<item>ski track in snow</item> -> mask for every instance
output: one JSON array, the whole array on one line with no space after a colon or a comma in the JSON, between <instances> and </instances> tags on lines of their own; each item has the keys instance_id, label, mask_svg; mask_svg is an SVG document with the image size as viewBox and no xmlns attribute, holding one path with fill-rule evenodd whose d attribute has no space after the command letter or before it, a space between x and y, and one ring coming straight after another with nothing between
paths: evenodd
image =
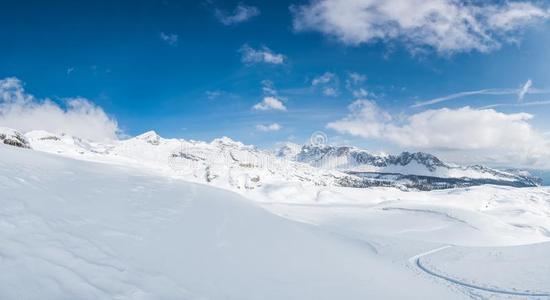
<instances>
[{"instance_id":1,"label":"ski track in snow","mask_svg":"<svg viewBox=\"0 0 550 300\"><path fill-rule=\"evenodd\" d=\"M462 287L488 292L507 295L516 296L539 297L550 297L550 292L539 292L519 291L515 291L497 288L486 287L465 282L455 279L445 275L441 274L429 269L429 268L422 264L421 258L453 247L450 245L439 247L416 255L410 258L409 262L418 268L425 273L434 277L444 280L448 282Z\"/></svg>"}]
</instances>

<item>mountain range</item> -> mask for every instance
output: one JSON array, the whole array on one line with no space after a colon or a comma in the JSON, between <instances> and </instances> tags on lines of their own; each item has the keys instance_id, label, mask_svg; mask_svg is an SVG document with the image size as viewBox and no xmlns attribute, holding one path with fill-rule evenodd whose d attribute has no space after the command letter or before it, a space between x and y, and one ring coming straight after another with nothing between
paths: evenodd
<instances>
[{"instance_id":1,"label":"mountain range","mask_svg":"<svg viewBox=\"0 0 550 300\"><path fill-rule=\"evenodd\" d=\"M161 137L153 130L132 138L104 143L95 142L64 134L56 134L39 130L31 131L24 134L8 128L0 128L0 143L84 160L143 168L192 181L210 184L234 190L247 190L259 188L267 183L282 182L293 182L325 186L332 185L346 187L366 188L373 186L389 186L407 190L411 189L428 190L473 186L487 184L521 187L529 187L541 185L541 180L527 173L514 170L503 171L479 165L469 166L460 166L444 162L435 156L427 153L419 152L414 153L406 152L396 155L376 155L366 150L347 146L285 144L274 151L269 151L241 143L225 137L208 142L178 139L166 139Z\"/></svg>"}]
</instances>

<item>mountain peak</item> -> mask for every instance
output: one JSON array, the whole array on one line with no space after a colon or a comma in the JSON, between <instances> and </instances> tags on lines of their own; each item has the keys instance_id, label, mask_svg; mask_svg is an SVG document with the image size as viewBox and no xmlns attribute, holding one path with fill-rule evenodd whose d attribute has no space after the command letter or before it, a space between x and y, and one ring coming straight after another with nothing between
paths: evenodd
<instances>
[{"instance_id":1,"label":"mountain peak","mask_svg":"<svg viewBox=\"0 0 550 300\"><path fill-rule=\"evenodd\" d=\"M222 136L224 137L214 139L211 143L212 145L221 146L227 146L242 147L246 146L243 143L236 141L226 136Z\"/></svg>"},{"instance_id":2,"label":"mountain peak","mask_svg":"<svg viewBox=\"0 0 550 300\"><path fill-rule=\"evenodd\" d=\"M30 148L30 146L24 135L13 129L5 127L0 127L0 143L1 143L22 148Z\"/></svg>"},{"instance_id":3,"label":"mountain peak","mask_svg":"<svg viewBox=\"0 0 550 300\"><path fill-rule=\"evenodd\" d=\"M275 155L280 158L291 159L289 160L294 160L296 156L302 149L302 145L300 145L290 142L282 142L284 143L280 143L278 148L274 150Z\"/></svg>"},{"instance_id":4,"label":"mountain peak","mask_svg":"<svg viewBox=\"0 0 550 300\"><path fill-rule=\"evenodd\" d=\"M150 144L155 145L159 145L161 137L153 130L149 131L148 131L135 137L136 139L143 140Z\"/></svg>"}]
</instances>

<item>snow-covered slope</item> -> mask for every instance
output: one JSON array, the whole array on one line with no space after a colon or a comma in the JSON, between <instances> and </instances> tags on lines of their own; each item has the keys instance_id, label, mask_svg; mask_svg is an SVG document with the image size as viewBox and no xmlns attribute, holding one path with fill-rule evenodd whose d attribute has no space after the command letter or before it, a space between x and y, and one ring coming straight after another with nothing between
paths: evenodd
<instances>
[{"instance_id":1,"label":"snow-covered slope","mask_svg":"<svg viewBox=\"0 0 550 300\"><path fill-rule=\"evenodd\" d=\"M429 299L459 299L464 295L420 275L399 259L379 256L364 242L336 235L311 226L286 220L271 214L233 193L209 187L161 177L133 168L80 161L33 151L24 151L0 144L0 270L0 299L275 299ZM388 285L389 278L397 288Z\"/></svg>"},{"instance_id":2,"label":"snow-covered slope","mask_svg":"<svg viewBox=\"0 0 550 300\"><path fill-rule=\"evenodd\" d=\"M510 297L515 296L527 296L531 299L550 299L550 265L548 255L550 251L550 243L543 243L526 246L478 248L452 247L432 254L420 260L420 265L433 273L442 277L448 282L454 282L459 285L473 286L482 291L488 291Z\"/></svg>"},{"instance_id":3,"label":"snow-covered slope","mask_svg":"<svg viewBox=\"0 0 550 300\"><path fill-rule=\"evenodd\" d=\"M369 237L378 236L390 236L394 238L436 243L444 243L466 246L507 246L550 241L550 187L520 188L496 186L480 186L469 188L429 191L404 191L397 189L381 187L365 189L355 189L336 187L311 187L287 184L263 186L251 197L273 212L290 218L326 226L333 230L343 229L347 233L360 232Z\"/></svg>"},{"instance_id":4,"label":"snow-covered slope","mask_svg":"<svg viewBox=\"0 0 550 300\"><path fill-rule=\"evenodd\" d=\"M415 153L405 152L398 155L376 155L362 149L344 146L338 147L326 145L311 145L304 145L298 153L292 158L296 161L303 162L319 168L343 171L354 174L365 174L372 178L372 174L367 173L401 175L400 179L413 181L418 179L414 176L456 179L469 179L464 184L475 183L475 180L480 180L479 184L487 183L500 184L498 183L521 186L533 186L540 185L540 180L527 174L515 173L502 171L478 165L470 166L461 166L445 163L435 156L427 153L419 152ZM397 178L384 177L383 179L390 181Z\"/></svg>"},{"instance_id":5,"label":"snow-covered slope","mask_svg":"<svg viewBox=\"0 0 550 300\"><path fill-rule=\"evenodd\" d=\"M305 164L273 159L264 151L224 138L209 143L163 139L153 132L107 145L94 143L65 135L57 136L42 132L32 132L25 135L36 152L0 144L0 292L0 299L411 299L508 299L517 295L534 299L550 299L549 278L550 258L544 255L550 247L550 189L545 187L517 188L491 185L425 192L379 187L356 189L329 184L350 176L336 171L323 171ZM198 185L188 181L200 182L240 191L240 195L206 185Z\"/></svg>"},{"instance_id":6,"label":"snow-covered slope","mask_svg":"<svg viewBox=\"0 0 550 300\"><path fill-rule=\"evenodd\" d=\"M267 182L301 182L316 185L323 185L340 184L349 181L361 182L358 177L337 171L317 169L309 165L278 158L271 153L234 141L227 137L216 139L209 143L176 139L164 139L153 131L148 132L130 139L104 144L95 143L67 135L60 136L42 131L32 131L25 135L34 150L58 154L74 158L116 164L138 166L156 171L160 173L178 177L197 182L206 183L221 187L240 190L253 189L261 186Z\"/></svg>"}]
</instances>

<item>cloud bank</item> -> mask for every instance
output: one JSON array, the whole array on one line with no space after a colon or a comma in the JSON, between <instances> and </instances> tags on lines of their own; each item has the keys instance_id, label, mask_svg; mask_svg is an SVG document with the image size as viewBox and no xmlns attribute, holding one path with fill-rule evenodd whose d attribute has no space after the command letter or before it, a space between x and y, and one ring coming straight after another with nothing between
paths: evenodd
<instances>
[{"instance_id":1,"label":"cloud bank","mask_svg":"<svg viewBox=\"0 0 550 300\"><path fill-rule=\"evenodd\" d=\"M58 134L64 133L79 137L96 141L104 141L117 139L117 135L120 131L116 121L107 115L101 108L84 98L71 98L65 100L65 108L48 99L36 99L33 95L29 94L24 90L22 82L16 78L12 77L0 80L0 126L12 128L22 132L27 132L33 130L44 130Z\"/></svg>"},{"instance_id":2,"label":"cloud bank","mask_svg":"<svg viewBox=\"0 0 550 300\"><path fill-rule=\"evenodd\" d=\"M516 42L522 30L538 22L548 19L550 14L547 8L530 1L503 1L488 3L481 1L439 0L312 0L307 4L290 6L293 17L293 27L296 32L316 31L334 38L347 45L355 45L380 41L392 42L396 41L403 42L412 53L429 48L441 54L450 54L475 51L486 53L499 48L503 43Z\"/></svg>"},{"instance_id":3,"label":"cloud bank","mask_svg":"<svg viewBox=\"0 0 550 300\"><path fill-rule=\"evenodd\" d=\"M474 154L478 157L471 157L472 161L481 160L504 164L530 166L535 165L549 167L548 161L550 157L550 141L532 127L529 121L534 117L526 113L505 114L491 109L476 109L469 107L454 109L445 108L425 111L411 115L397 117L393 116L376 105L373 101L365 100L357 100L348 107L349 111L348 115L340 120L329 123L327 127L343 133L366 138L372 138L387 141L406 148L433 150L447 152L460 152L464 155L470 153Z\"/></svg>"}]
</instances>

